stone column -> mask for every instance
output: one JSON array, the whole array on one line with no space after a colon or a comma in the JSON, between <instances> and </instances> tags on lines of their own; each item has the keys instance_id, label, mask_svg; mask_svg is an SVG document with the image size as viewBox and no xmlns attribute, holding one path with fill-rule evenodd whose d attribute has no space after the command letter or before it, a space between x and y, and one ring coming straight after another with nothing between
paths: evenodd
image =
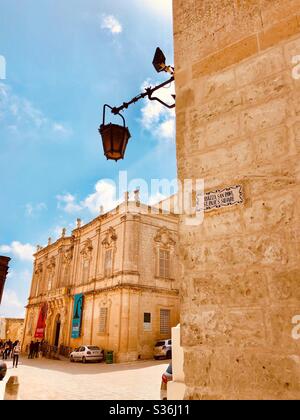
<instances>
[{"instance_id":1,"label":"stone column","mask_svg":"<svg viewBox=\"0 0 300 420\"><path fill-rule=\"evenodd\" d=\"M292 338L293 317L300 314L300 197L300 83L295 66L300 52L300 4L298 0L263 0L241 1L209 0L174 0L174 27L177 105L177 147L179 179L204 179L206 192L211 199L207 202L204 223L194 227L187 225L183 216L180 227L180 256L184 271L181 281L182 306L181 313L182 344L185 352L184 369L187 388L185 397L192 399L254 399L300 399L300 341ZM241 188L242 195L234 200L234 189L228 187Z\"/></svg>"}]
</instances>

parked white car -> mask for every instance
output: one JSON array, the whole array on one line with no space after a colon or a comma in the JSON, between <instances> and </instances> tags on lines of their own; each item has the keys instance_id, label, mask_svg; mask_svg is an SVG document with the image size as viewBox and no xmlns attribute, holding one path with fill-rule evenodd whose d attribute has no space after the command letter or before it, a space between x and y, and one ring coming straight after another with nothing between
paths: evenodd
<instances>
[{"instance_id":1,"label":"parked white car","mask_svg":"<svg viewBox=\"0 0 300 420\"><path fill-rule=\"evenodd\" d=\"M170 339L166 340L161 340L156 342L153 353L154 357L154 359L164 358L167 359L171 359L172 357L172 340Z\"/></svg>"},{"instance_id":2,"label":"parked white car","mask_svg":"<svg viewBox=\"0 0 300 420\"><path fill-rule=\"evenodd\" d=\"M70 361L73 362L79 362L86 363L90 361L101 362L104 358L104 351L99 348L100 347L94 346L81 346L73 351L70 355Z\"/></svg>"}]
</instances>

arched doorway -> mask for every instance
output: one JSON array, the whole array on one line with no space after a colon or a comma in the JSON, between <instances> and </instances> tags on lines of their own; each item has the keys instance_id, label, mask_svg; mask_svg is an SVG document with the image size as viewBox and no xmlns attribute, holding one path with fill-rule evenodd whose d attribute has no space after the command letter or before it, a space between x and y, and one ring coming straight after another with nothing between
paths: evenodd
<instances>
[{"instance_id":1,"label":"arched doorway","mask_svg":"<svg viewBox=\"0 0 300 420\"><path fill-rule=\"evenodd\" d=\"M60 335L61 329L61 319L59 314L56 318L55 324L54 327L54 346L58 348Z\"/></svg>"}]
</instances>

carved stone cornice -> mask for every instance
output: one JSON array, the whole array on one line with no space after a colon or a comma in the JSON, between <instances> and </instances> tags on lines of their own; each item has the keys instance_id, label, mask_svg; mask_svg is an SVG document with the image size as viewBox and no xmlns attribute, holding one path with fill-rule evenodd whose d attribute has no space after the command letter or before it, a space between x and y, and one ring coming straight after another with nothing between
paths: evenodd
<instances>
[{"instance_id":1,"label":"carved stone cornice","mask_svg":"<svg viewBox=\"0 0 300 420\"><path fill-rule=\"evenodd\" d=\"M161 294L173 296L178 296L179 294L179 290L177 289L162 288L158 287L142 285L127 283L123 283L121 284L113 285L104 287L100 289L92 290L85 292L85 296L94 295L99 295L113 291L122 290L129 290L137 292L149 292L157 294Z\"/></svg>"}]
</instances>

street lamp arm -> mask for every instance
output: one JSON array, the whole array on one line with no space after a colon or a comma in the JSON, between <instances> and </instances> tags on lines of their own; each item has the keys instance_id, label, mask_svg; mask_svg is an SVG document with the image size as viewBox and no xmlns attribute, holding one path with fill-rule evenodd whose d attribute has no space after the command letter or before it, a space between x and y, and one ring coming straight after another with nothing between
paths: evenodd
<instances>
[{"instance_id":1,"label":"street lamp arm","mask_svg":"<svg viewBox=\"0 0 300 420\"><path fill-rule=\"evenodd\" d=\"M140 100L146 98L144 97L148 97L149 100L155 100L159 102L163 105L170 109L174 108L175 107L175 103L171 105L170 105L166 103L160 99L152 96L154 92L155 92L162 88L171 83L175 80L174 76L173 75L170 79L157 86L153 88L149 87L150 88L146 88L145 92L142 93L133 98L132 100L128 102L124 102L120 107L115 107L111 108L111 112L115 115L121 114L119 113L131 105L136 103Z\"/></svg>"}]
</instances>

